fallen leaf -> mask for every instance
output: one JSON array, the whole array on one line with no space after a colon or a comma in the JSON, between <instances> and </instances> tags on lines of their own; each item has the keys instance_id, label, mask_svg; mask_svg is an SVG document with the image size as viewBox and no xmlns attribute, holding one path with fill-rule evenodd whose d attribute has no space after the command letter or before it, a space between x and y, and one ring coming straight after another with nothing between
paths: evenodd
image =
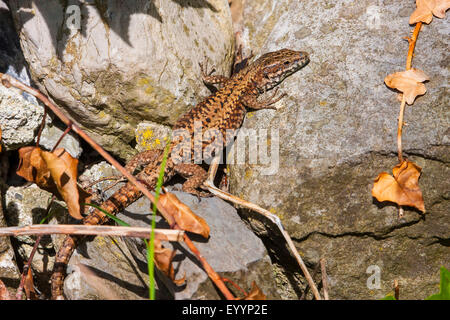
<instances>
[{"instance_id":1,"label":"fallen leaf","mask_svg":"<svg viewBox=\"0 0 450 320\"><path fill-rule=\"evenodd\" d=\"M31 268L29 268L26 276L25 277L24 284L24 288L26 295L29 300L35 300L37 299L37 295L34 286L33 277L32 273Z\"/></svg>"},{"instance_id":2,"label":"fallen leaf","mask_svg":"<svg viewBox=\"0 0 450 320\"><path fill-rule=\"evenodd\" d=\"M42 158L44 159L52 177L60 194L66 203L68 207L69 214L76 219L82 219L80 212L81 208L80 207L79 195L77 181L77 172L78 160L74 158L63 148L59 148L52 153L44 151L41 151Z\"/></svg>"},{"instance_id":3,"label":"fallen leaf","mask_svg":"<svg viewBox=\"0 0 450 320\"><path fill-rule=\"evenodd\" d=\"M432 21L433 15L439 18L444 18L446 10L450 7L450 0L416 0L416 10L412 13L410 17L409 24L414 24L418 22L422 22L428 24Z\"/></svg>"},{"instance_id":4,"label":"fallen leaf","mask_svg":"<svg viewBox=\"0 0 450 320\"><path fill-rule=\"evenodd\" d=\"M9 292L4 283L0 280L0 300L12 300L10 294L9 296Z\"/></svg>"},{"instance_id":5,"label":"fallen leaf","mask_svg":"<svg viewBox=\"0 0 450 320\"><path fill-rule=\"evenodd\" d=\"M173 220L167 222L171 225L175 222L181 229L187 231L202 235L204 238L208 238L209 236L210 229L205 220L192 212L190 208L183 203L173 194L169 192L165 192L167 193L160 195L159 201L161 205L165 207L170 216Z\"/></svg>"},{"instance_id":6,"label":"fallen leaf","mask_svg":"<svg viewBox=\"0 0 450 320\"><path fill-rule=\"evenodd\" d=\"M443 19L441 18L445 18L445 13L450 7L450 0L436 0L436 4L433 10L433 14L437 17Z\"/></svg>"},{"instance_id":7,"label":"fallen leaf","mask_svg":"<svg viewBox=\"0 0 450 320\"><path fill-rule=\"evenodd\" d=\"M425 86L422 82L429 80L428 76L421 70L412 68L410 70L399 72L386 76L384 80L387 86L394 88L402 92L405 98L406 102L410 105L412 104L417 96L425 94L426 90Z\"/></svg>"},{"instance_id":8,"label":"fallen leaf","mask_svg":"<svg viewBox=\"0 0 450 320\"><path fill-rule=\"evenodd\" d=\"M163 272L167 276L177 285L181 285L185 283L186 275L179 279L175 279L175 274L173 266L172 261L175 255L175 251L167 248L164 248L159 240L155 240L154 243L155 247L154 254L154 258L155 264L159 270Z\"/></svg>"},{"instance_id":9,"label":"fallen leaf","mask_svg":"<svg viewBox=\"0 0 450 320\"><path fill-rule=\"evenodd\" d=\"M398 205L414 207L425 213L425 210L423 196L418 184L418 180L420 176L421 168L412 162L406 160L397 165L393 169L393 176L383 171L375 180L372 190L372 194L379 202L388 201L397 203Z\"/></svg>"},{"instance_id":10,"label":"fallen leaf","mask_svg":"<svg viewBox=\"0 0 450 320\"><path fill-rule=\"evenodd\" d=\"M19 176L21 176L28 181L36 183L39 187L53 193L58 190L57 189L55 184L51 178L51 175L44 160L42 158L41 153L41 149L37 147L24 147L19 149L19 166L16 172Z\"/></svg>"},{"instance_id":11,"label":"fallen leaf","mask_svg":"<svg viewBox=\"0 0 450 320\"><path fill-rule=\"evenodd\" d=\"M56 149L53 153L44 151L37 147L26 147L19 149L19 167L16 173L24 178L28 181L36 183L41 188L54 194L66 202L70 215L77 219L82 219L80 212L84 212L84 208L79 203L88 203L91 195L78 186L77 181L77 170L78 160L70 156L70 154L62 148Z\"/></svg>"},{"instance_id":12,"label":"fallen leaf","mask_svg":"<svg viewBox=\"0 0 450 320\"><path fill-rule=\"evenodd\" d=\"M252 284L252 288L250 292L243 298L239 299L240 300L267 300L267 298L266 296L258 286L257 286L255 281L253 281Z\"/></svg>"}]
</instances>

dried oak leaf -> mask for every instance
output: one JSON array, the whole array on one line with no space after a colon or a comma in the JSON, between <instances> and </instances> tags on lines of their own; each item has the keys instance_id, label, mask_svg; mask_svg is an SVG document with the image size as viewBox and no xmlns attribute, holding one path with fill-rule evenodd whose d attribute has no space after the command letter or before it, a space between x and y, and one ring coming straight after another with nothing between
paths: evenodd
<instances>
[{"instance_id":1,"label":"dried oak leaf","mask_svg":"<svg viewBox=\"0 0 450 320\"><path fill-rule=\"evenodd\" d=\"M446 10L450 7L450 0L416 0L416 10L412 13L410 17L409 24L414 24L418 22L422 22L428 24L432 21L433 15L439 18L444 18Z\"/></svg>"},{"instance_id":2,"label":"dried oak leaf","mask_svg":"<svg viewBox=\"0 0 450 320\"><path fill-rule=\"evenodd\" d=\"M37 147L24 147L19 150L19 156L20 160L19 167L16 173L24 178L28 181L36 183L39 187L52 193L60 197L66 202L70 215L77 219L82 219L81 212L83 208L79 205L89 201L90 194L81 189L77 184L77 170L78 160L72 157L62 148L56 149L53 153L44 151Z\"/></svg>"},{"instance_id":3,"label":"dried oak leaf","mask_svg":"<svg viewBox=\"0 0 450 320\"><path fill-rule=\"evenodd\" d=\"M186 275L179 279L175 279L175 274L173 266L172 261L175 255L175 251L167 248L164 248L159 240L154 240L154 259L156 267L172 280L176 285L181 285L185 283Z\"/></svg>"},{"instance_id":4,"label":"dried oak leaf","mask_svg":"<svg viewBox=\"0 0 450 320\"><path fill-rule=\"evenodd\" d=\"M388 201L394 202L402 206L409 206L414 207L425 213L425 210L423 196L418 184L418 180L420 176L421 168L412 162L406 160L397 165L393 169L393 177L384 171L376 179L372 191L372 196L381 202Z\"/></svg>"},{"instance_id":5,"label":"dried oak leaf","mask_svg":"<svg viewBox=\"0 0 450 320\"><path fill-rule=\"evenodd\" d=\"M208 238L209 236L210 229L205 220L192 212L190 208L180 201L173 193L167 192L167 193L160 195L159 203L165 207L170 216L173 220L167 222L171 225L175 222L181 229L187 231L202 235L204 238Z\"/></svg>"},{"instance_id":6,"label":"dried oak leaf","mask_svg":"<svg viewBox=\"0 0 450 320\"><path fill-rule=\"evenodd\" d=\"M429 80L428 76L421 70L413 68L409 70L387 75L384 80L387 86L391 88L394 88L402 92L405 98L406 102L410 105L412 104L417 96L425 94L426 90L425 86L422 82Z\"/></svg>"},{"instance_id":7,"label":"dried oak leaf","mask_svg":"<svg viewBox=\"0 0 450 320\"><path fill-rule=\"evenodd\" d=\"M253 281L252 284L252 288L250 292L244 297L238 300L267 300L267 298L266 296L258 286L257 286L255 281Z\"/></svg>"}]
</instances>

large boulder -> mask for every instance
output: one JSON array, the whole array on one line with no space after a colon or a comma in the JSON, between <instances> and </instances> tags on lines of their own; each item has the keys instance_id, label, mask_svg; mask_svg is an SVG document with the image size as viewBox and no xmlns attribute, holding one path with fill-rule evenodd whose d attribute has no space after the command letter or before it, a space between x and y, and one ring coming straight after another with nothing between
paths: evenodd
<instances>
[{"instance_id":1,"label":"large boulder","mask_svg":"<svg viewBox=\"0 0 450 320\"><path fill-rule=\"evenodd\" d=\"M384 86L384 76L404 69L409 43L402 38L410 34L408 20L415 7L414 2L390 2L378 6L367 0L338 2L322 1L256 0L245 3L243 39L256 55L285 47L310 52L310 64L284 81L280 89L288 95L277 104L281 109L251 112L244 122L243 129L272 129L273 138L279 132L279 139L272 139L270 144L278 143L279 167L272 175L267 175L267 165L249 164L231 166L231 188L233 193L265 207L280 217L308 266L315 266L322 257L327 259L331 299L379 299L391 291L393 280L399 279L401 287L401 297L421 299L438 290L440 265L449 268L450 254L448 247L450 235L448 194L450 189L448 88L446 82L448 54L448 37L443 36L449 28L448 19L434 19L430 25L424 25L416 47L413 66L422 69L430 77L425 95L417 98L414 105L406 108L403 147L405 155L423 168L420 186L423 191L427 213L423 215L406 207L404 218L399 219L396 205L378 202L370 195L374 180L381 171L390 171L396 164L396 133L399 102L395 92ZM274 231L265 229L251 214L250 220L259 234L265 239L274 258L292 272L292 259L287 259L287 251L279 248L280 239ZM293 291L302 292L304 285L291 280L292 289L284 291L287 298ZM374 270L380 271L380 286L372 285Z\"/></svg>"},{"instance_id":2,"label":"large boulder","mask_svg":"<svg viewBox=\"0 0 450 320\"><path fill-rule=\"evenodd\" d=\"M105 148L126 160L136 152L130 145L137 124L142 121L150 121L170 125L202 96L209 93L201 83L201 75L198 63L206 58L216 65L219 72L226 73L232 61L233 47L233 35L228 4L226 0L202 1L163 1L157 4L153 1L127 1L127 6L121 1L110 1L106 3L75 1L62 2L54 0L49 1L11 0L10 5L20 38L20 42L32 76L39 88L59 105L99 143Z\"/></svg>"}]
</instances>

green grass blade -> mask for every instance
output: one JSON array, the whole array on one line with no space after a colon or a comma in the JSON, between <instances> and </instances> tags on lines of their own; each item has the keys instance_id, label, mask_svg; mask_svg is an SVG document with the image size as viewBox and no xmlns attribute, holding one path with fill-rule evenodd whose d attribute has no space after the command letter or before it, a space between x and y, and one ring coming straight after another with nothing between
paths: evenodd
<instances>
[{"instance_id":1,"label":"green grass blade","mask_svg":"<svg viewBox=\"0 0 450 320\"><path fill-rule=\"evenodd\" d=\"M118 225L123 226L130 226L129 224L116 217L105 210L99 206L96 205L91 203L83 203L83 205L85 205L93 207L102 212L106 215L111 219L115 221Z\"/></svg>"},{"instance_id":2,"label":"green grass blade","mask_svg":"<svg viewBox=\"0 0 450 320\"><path fill-rule=\"evenodd\" d=\"M149 284L149 296L150 300L155 300L155 292L154 269L154 239L155 237L154 230L156 227L156 218L157 204L159 197L160 192L163 182L165 169L170 147L170 137L165 148L163 158L161 165L159 174L158 179L155 190L155 202L153 203L152 224L151 232L150 237L150 245L147 244L147 258L148 262Z\"/></svg>"}]
</instances>

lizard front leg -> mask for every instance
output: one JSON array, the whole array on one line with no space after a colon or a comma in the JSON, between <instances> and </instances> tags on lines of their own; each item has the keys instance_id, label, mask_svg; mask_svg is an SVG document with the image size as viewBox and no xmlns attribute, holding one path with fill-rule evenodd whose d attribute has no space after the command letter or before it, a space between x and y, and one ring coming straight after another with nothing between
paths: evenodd
<instances>
[{"instance_id":1,"label":"lizard front leg","mask_svg":"<svg viewBox=\"0 0 450 320\"><path fill-rule=\"evenodd\" d=\"M203 82L208 85L217 85L217 84L221 85L225 85L230 79L227 77L219 75L213 75L211 74L215 72L215 70L214 66L213 68L209 73L207 70L207 63L206 62L202 63L199 63L200 68Z\"/></svg>"},{"instance_id":2,"label":"lizard front leg","mask_svg":"<svg viewBox=\"0 0 450 320\"><path fill-rule=\"evenodd\" d=\"M196 195L198 197L211 197L212 193L199 191L198 188L202 188L204 181L208 178L208 173L200 166L196 164L188 163L182 163L175 165L174 170L179 174L186 179L182 187L182 191Z\"/></svg>"},{"instance_id":3,"label":"lizard front leg","mask_svg":"<svg viewBox=\"0 0 450 320\"><path fill-rule=\"evenodd\" d=\"M276 88L274 93L270 97L260 101L257 100L257 95L251 94L246 95L242 97L242 101L246 107L253 109L259 110L262 109L273 109L277 110L276 106L271 106L275 103L282 99L286 94L284 93L280 95L281 96L275 98L278 92L278 88Z\"/></svg>"}]
</instances>

